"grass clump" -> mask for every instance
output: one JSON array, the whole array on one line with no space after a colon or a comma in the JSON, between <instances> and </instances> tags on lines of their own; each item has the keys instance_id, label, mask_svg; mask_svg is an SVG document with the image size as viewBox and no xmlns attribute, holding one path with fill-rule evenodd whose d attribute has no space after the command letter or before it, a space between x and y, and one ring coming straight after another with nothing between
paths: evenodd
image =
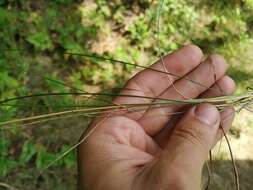
<instances>
[{"instance_id":1,"label":"grass clump","mask_svg":"<svg viewBox=\"0 0 253 190\"><path fill-rule=\"evenodd\" d=\"M110 2L102 0L85 1L59 0L50 2L42 1L24 1L0 0L0 88L1 105L0 110L2 126L11 130L4 130L0 132L2 136L0 145L2 168L1 180L8 181L17 176L16 171L26 175L21 175L19 180L13 185L23 188L22 183L26 184L34 174L30 169L36 167L36 173L70 149L80 133L85 118L91 118L98 113L105 112L110 108L125 109L133 111L138 111L148 106L167 106L173 104L194 105L203 102L215 103L220 110L229 105L251 110L252 94L251 90L245 93L245 87L250 85L249 80L252 76L249 71L251 61L252 39L252 9L250 1L206 1L168 0L164 1L160 15L161 22L158 36L156 24L157 8L161 2L146 0L131 3L123 0ZM180 101L170 100L158 100L152 105L108 105L108 101L121 89L125 81L138 70L146 68L158 57L174 50L189 42L199 45L206 53L219 52L226 56L231 62L232 68L229 72L239 85L240 95L210 99L204 99ZM33 183L27 186L32 189L43 186L48 189L63 184L59 189L64 189L65 184L68 188L74 184L64 182L65 177L60 178L52 175L50 171L43 175L42 179L35 179ZM71 152L52 168L60 173L64 170L71 173L75 178L75 154ZM159 36L159 46L154 46L157 42ZM45 134L46 138L42 139L41 134ZM67 126L77 126L71 129ZM70 129L72 135L67 135ZM23 145L17 146L17 141ZM161 73L171 74L167 71ZM117 89L108 90L114 87Z\"/></svg>"}]
</instances>

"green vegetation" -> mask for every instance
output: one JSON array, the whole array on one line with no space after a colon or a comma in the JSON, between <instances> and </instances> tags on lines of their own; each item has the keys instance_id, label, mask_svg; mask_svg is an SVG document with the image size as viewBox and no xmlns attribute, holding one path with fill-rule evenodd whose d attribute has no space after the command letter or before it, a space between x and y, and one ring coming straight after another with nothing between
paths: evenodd
<instances>
[{"instance_id":1,"label":"green vegetation","mask_svg":"<svg viewBox=\"0 0 253 190\"><path fill-rule=\"evenodd\" d=\"M161 15L161 23L158 43L156 21L157 1L149 0L132 1L118 0L111 1L101 0L80 1L66 0L45 1L39 0L0 0L0 100L35 93L48 93L77 92L84 91L95 92L122 86L128 77L136 71L133 66L110 63L96 59L66 54L68 52L76 53L95 54L146 66L152 63L158 58L159 44L163 53L168 53L190 42L197 44L207 53L218 52L224 55L232 66L229 72L237 81L241 91L250 84L250 80L253 76L250 63L253 59L252 53L253 27L253 0L216 0L210 1L166 0ZM74 189L76 175L75 152L72 152L58 162L54 166L38 175L49 163L63 153L77 141L82 130L88 123L87 119L80 118L52 121L45 124L28 127L17 126L11 130L0 130L0 180L22 189ZM76 104L76 100L71 96L58 96L56 97L47 97L11 102L12 105L0 106L0 121L5 121L16 118L68 109L70 105ZM86 103L81 99L79 103Z\"/></svg>"}]
</instances>

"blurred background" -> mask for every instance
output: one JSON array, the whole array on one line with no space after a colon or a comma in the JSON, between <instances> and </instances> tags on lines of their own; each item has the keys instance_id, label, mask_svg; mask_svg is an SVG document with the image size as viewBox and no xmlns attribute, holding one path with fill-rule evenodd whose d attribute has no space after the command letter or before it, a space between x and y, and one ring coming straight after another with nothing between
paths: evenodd
<instances>
[{"instance_id":1,"label":"blurred background","mask_svg":"<svg viewBox=\"0 0 253 190\"><path fill-rule=\"evenodd\" d=\"M159 46L163 54L168 53L188 43L193 43L201 47L206 54L213 53L220 53L225 57L230 65L229 74L236 80L238 88L237 93L246 92L246 87L253 87L251 81L253 74L253 0L166 0L160 16L161 22L159 36L159 44L157 38L157 7L161 1L149 0L108 0L0 0L0 101L19 96L40 93L76 92L76 89L91 92L109 91L113 88L119 88L123 86L124 82L138 70L133 66L107 62L99 59L67 54L68 52L101 56L145 66L152 64L159 56ZM10 124L11 130L0 130L0 189L9 189L13 188L30 190L41 189L67 190L75 189L76 179L76 152L72 151L49 168L40 175L40 171L76 143L81 133L90 121L86 118L76 116L75 118L61 119L27 127ZM242 111L237 117L229 134L229 138L238 165L242 189L252 189L253 167L253 121L251 113ZM0 106L0 122L51 112L61 111L77 100L70 96L46 97L33 99L14 101L9 105ZM215 157L213 189L233 189L234 183L232 166L225 141L221 143L221 149L214 151Z\"/></svg>"}]
</instances>

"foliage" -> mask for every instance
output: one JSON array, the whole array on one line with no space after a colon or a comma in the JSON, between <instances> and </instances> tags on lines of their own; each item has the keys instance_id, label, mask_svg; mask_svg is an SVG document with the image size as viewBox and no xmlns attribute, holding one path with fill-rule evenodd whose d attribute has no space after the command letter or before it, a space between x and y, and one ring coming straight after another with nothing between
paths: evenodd
<instances>
[{"instance_id":1,"label":"foliage","mask_svg":"<svg viewBox=\"0 0 253 190\"><path fill-rule=\"evenodd\" d=\"M226 56L233 66L230 72L243 88L244 81L250 79L253 75L247 70L250 65L249 54L253 37L253 0L228 1L224 0L205 1L173 0L165 0L160 19L161 24L158 37L156 14L158 1L146 0L137 1L115 0L111 1L99 0L84 1L64 0L47 1L17 0L0 0L0 100L33 93L48 92L77 92L81 90L90 90L94 91L103 90L117 86L121 87L124 82L134 71L133 66L124 66L115 63L111 64L104 61L63 54L67 52L96 54L142 65L147 65L153 62L158 56L160 45L162 53L170 52L190 42L197 44L207 53L214 52L219 52ZM58 134L51 138L49 133L58 133L58 131L42 130L37 129L33 130L21 131L17 125L17 130L1 132L0 147L0 179L10 181L18 170L33 175L29 168L35 168L37 172L43 170L49 163L67 150L73 142ZM65 106L75 103L71 96L63 96L59 97L44 97L37 100L12 102L18 106L0 106L0 121L21 116L27 116L28 111L35 113L44 113L61 110ZM75 171L75 153L73 151L53 166L55 170ZM43 178L48 190L53 183L50 174L44 174ZM48 125L55 127L61 125L66 128L71 123L58 121ZM78 120L72 122L71 126L82 123ZM45 79L45 77L62 82L58 83ZM49 139L41 140L42 133ZM59 189L64 189L64 181L57 180L63 184ZM22 182L16 183L17 187L22 187ZM21 181L27 179L25 174ZM75 177L75 172L71 175Z\"/></svg>"}]
</instances>

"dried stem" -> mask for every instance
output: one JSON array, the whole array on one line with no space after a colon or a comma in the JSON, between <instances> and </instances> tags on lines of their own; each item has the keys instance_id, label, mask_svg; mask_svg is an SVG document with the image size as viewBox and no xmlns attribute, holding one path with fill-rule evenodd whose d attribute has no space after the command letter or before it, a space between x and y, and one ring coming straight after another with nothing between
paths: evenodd
<instances>
[{"instance_id":1,"label":"dried stem","mask_svg":"<svg viewBox=\"0 0 253 190\"><path fill-rule=\"evenodd\" d=\"M240 185L238 172L235 160L234 159L234 158L231 146L228 138L224 129L222 125L220 125L221 130L224 136L228 146L231 159L233 167L234 174L236 185L236 190L240 190Z\"/></svg>"},{"instance_id":2,"label":"dried stem","mask_svg":"<svg viewBox=\"0 0 253 190\"><path fill-rule=\"evenodd\" d=\"M0 187L7 188L5 189L12 190L18 190L18 189L6 183L0 182Z\"/></svg>"}]
</instances>

